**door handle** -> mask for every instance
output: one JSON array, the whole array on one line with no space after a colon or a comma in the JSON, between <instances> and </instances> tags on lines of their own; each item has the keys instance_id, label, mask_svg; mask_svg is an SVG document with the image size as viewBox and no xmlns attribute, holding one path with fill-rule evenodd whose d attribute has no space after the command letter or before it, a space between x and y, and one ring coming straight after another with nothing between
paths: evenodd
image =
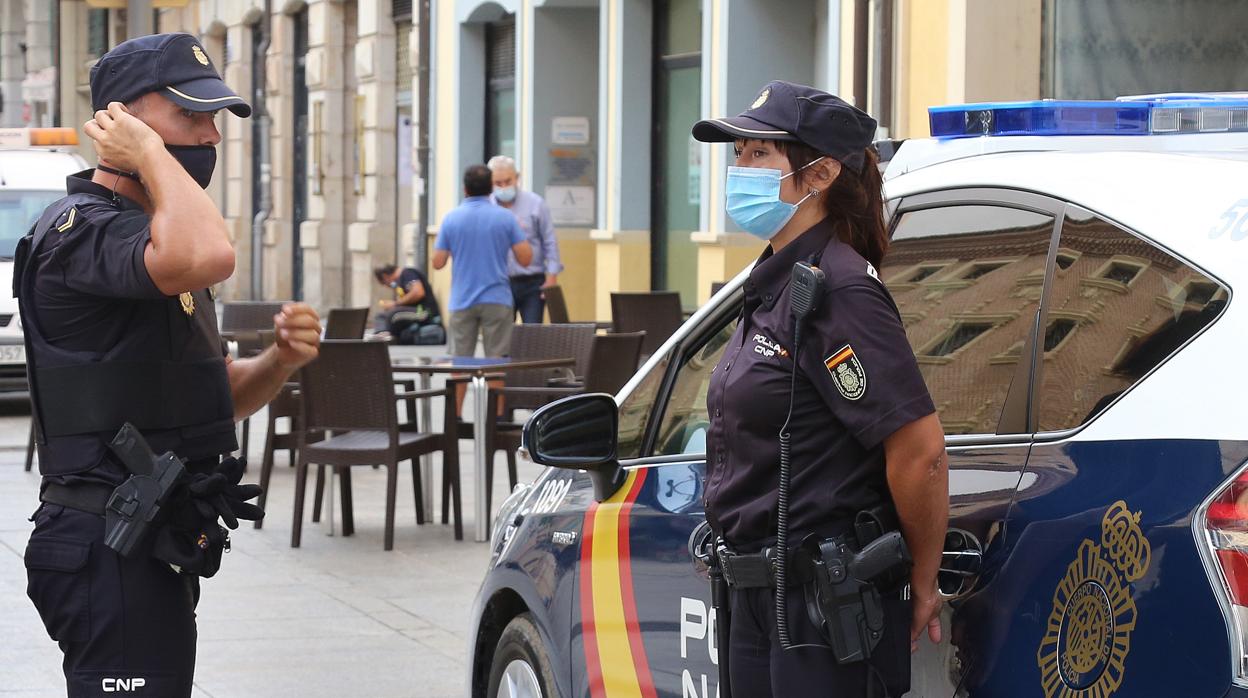
<instances>
[{"instance_id":1,"label":"door handle","mask_svg":"<svg viewBox=\"0 0 1248 698\"><path fill-rule=\"evenodd\" d=\"M973 533L959 529L950 529L946 535L944 548L938 573L938 586L940 593L946 600L959 598L967 594L974 586L982 570L983 558L982 546Z\"/></svg>"}]
</instances>

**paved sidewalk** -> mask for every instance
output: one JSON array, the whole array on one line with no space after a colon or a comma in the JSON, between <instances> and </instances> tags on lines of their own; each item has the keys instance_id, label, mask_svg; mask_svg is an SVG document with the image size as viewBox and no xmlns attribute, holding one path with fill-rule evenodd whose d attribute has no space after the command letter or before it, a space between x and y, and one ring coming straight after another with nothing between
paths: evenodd
<instances>
[{"instance_id":1,"label":"paved sidewalk","mask_svg":"<svg viewBox=\"0 0 1248 698\"><path fill-rule=\"evenodd\" d=\"M379 469L353 468L356 535L348 538L328 535L325 526L305 520L302 548L289 548L294 476L283 451L277 455L264 529L255 532L248 524L232 534L233 546L217 576L205 582L200 606L196 698L339 698L343 696L447 698L465 695L469 609L489 558L486 544L471 543L473 502L470 441L461 441L466 541L454 541L451 526L438 523L416 527L410 468L399 466L395 550L382 551L385 472ZM31 525L27 519L37 505L38 475L22 470L29 419L24 398L0 398L0 698L40 698L64 694L59 651L47 635L25 593L24 547ZM262 413L252 420L251 462L259 465L265 420ZM494 503L502 502L507 488L506 468L499 457ZM522 465L521 480L531 480L539 469ZM440 512L440 479L435 473L435 512ZM251 468L248 479L258 477L258 468Z\"/></svg>"}]
</instances>

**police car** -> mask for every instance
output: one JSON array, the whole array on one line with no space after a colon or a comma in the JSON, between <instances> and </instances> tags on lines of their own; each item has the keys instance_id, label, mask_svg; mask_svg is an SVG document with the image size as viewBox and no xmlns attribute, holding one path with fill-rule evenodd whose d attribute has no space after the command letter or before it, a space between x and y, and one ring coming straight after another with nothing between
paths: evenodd
<instances>
[{"instance_id":1,"label":"police car","mask_svg":"<svg viewBox=\"0 0 1248 698\"><path fill-rule=\"evenodd\" d=\"M880 273L894 298L947 433L951 514L941 581L945 640L937 646L922 640L911 665L914 696L1248 696L1248 422L1246 415L1248 307L1232 299L1248 285L1248 95L1164 95L1099 102L1043 102L966 105L931 109L932 139L906 141L887 167L885 189L893 242ZM527 455L550 468L504 502L492 529L492 559L473 612L470 682L472 696L663 696L707 698L718 695L716 636L705 567L689 553L702 511L707 383L740 312L743 273L700 309L641 369L615 399L583 395L546 406L526 426Z\"/></svg>"},{"instance_id":2,"label":"police car","mask_svg":"<svg viewBox=\"0 0 1248 698\"><path fill-rule=\"evenodd\" d=\"M77 144L77 136L72 128L0 128L0 391L26 390L27 386L23 337L16 299L12 295L13 257L17 242L50 204L66 195L66 177L88 167L85 161L69 148Z\"/></svg>"}]
</instances>

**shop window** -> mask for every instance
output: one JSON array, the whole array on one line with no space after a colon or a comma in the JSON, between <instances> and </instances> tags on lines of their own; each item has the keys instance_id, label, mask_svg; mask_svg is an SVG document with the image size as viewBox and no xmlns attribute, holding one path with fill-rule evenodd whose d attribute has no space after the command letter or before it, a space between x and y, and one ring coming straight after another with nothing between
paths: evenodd
<instances>
[{"instance_id":1,"label":"shop window","mask_svg":"<svg viewBox=\"0 0 1248 698\"><path fill-rule=\"evenodd\" d=\"M1037 428L1047 431L1075 428L1092 419L1214 320L1225 306L1223 287L1213 279L1143 239L1087 211L1073 207L1062 227L1061 249L1076 252L1097 270L1091 278L1060 274L1055 276L1048 300L1049 310L1044 342L1046 356L1037 379Z\"/></svg>"}]
</instances>

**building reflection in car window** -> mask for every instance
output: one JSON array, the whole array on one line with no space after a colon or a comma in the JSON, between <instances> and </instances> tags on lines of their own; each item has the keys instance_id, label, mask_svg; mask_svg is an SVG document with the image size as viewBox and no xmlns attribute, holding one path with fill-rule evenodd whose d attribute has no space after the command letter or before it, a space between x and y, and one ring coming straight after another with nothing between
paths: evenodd
<instances>
[{"instance_id":1,"label":"building reflection in car window","mask_svg":"<svg viewBox=\"0 0 1248 698\"><path fill-rule=\"evenodd\" d=\"M996 433L1010 385L1035 318L1043 288L1043 273L1055 219L1047 215L1004 206L958 205L904 212L899 218L880 273L900 310L909 339L947 434Z\"/></svg>"},{"instance_id":2,"label":"building reflection in car window","mask_svg":"<svg viewBox=\"0 0 1248 698\"><path fill-rule=\"evenodd\" d=\"M1037 426L1042 430L1063 430L1086 423L1212 321L1223 309L1229 294L1219 283L1160 249L1086 210L1071 207L1062 226L1060 249L1073 253L1074 259L1054 280L1048 307L1048 331L1065 331L1059 342L1046 336Z\"/></svg>"},{"instance_id":3,"label":"building reflection in car window","mask_svg":"<svg viewBox=\"0 0 1248 698\"><path fill-rule=\"evenodd\" d=\"M654 408L656 399L670 360L670 349L650 370L620 405L619 412L617 454L620 459L638 458L642 456L641 450L647 426Z\"/></svg>"},{"instance_id":4,"label":"building reflection in car window","mask_svg":"<svg viewBox=\"0 0 1248 698\"><path fill-rule=\"evenodd\" d=\"M705 437L709 421L707 406L707 394L711 375L739 321L735 318L714 333L704 345L695 351L678 371L670 396L662 414L656 446L655 455L688 454L703 454L705 450Z\"/></svg>"}]
</instances>

